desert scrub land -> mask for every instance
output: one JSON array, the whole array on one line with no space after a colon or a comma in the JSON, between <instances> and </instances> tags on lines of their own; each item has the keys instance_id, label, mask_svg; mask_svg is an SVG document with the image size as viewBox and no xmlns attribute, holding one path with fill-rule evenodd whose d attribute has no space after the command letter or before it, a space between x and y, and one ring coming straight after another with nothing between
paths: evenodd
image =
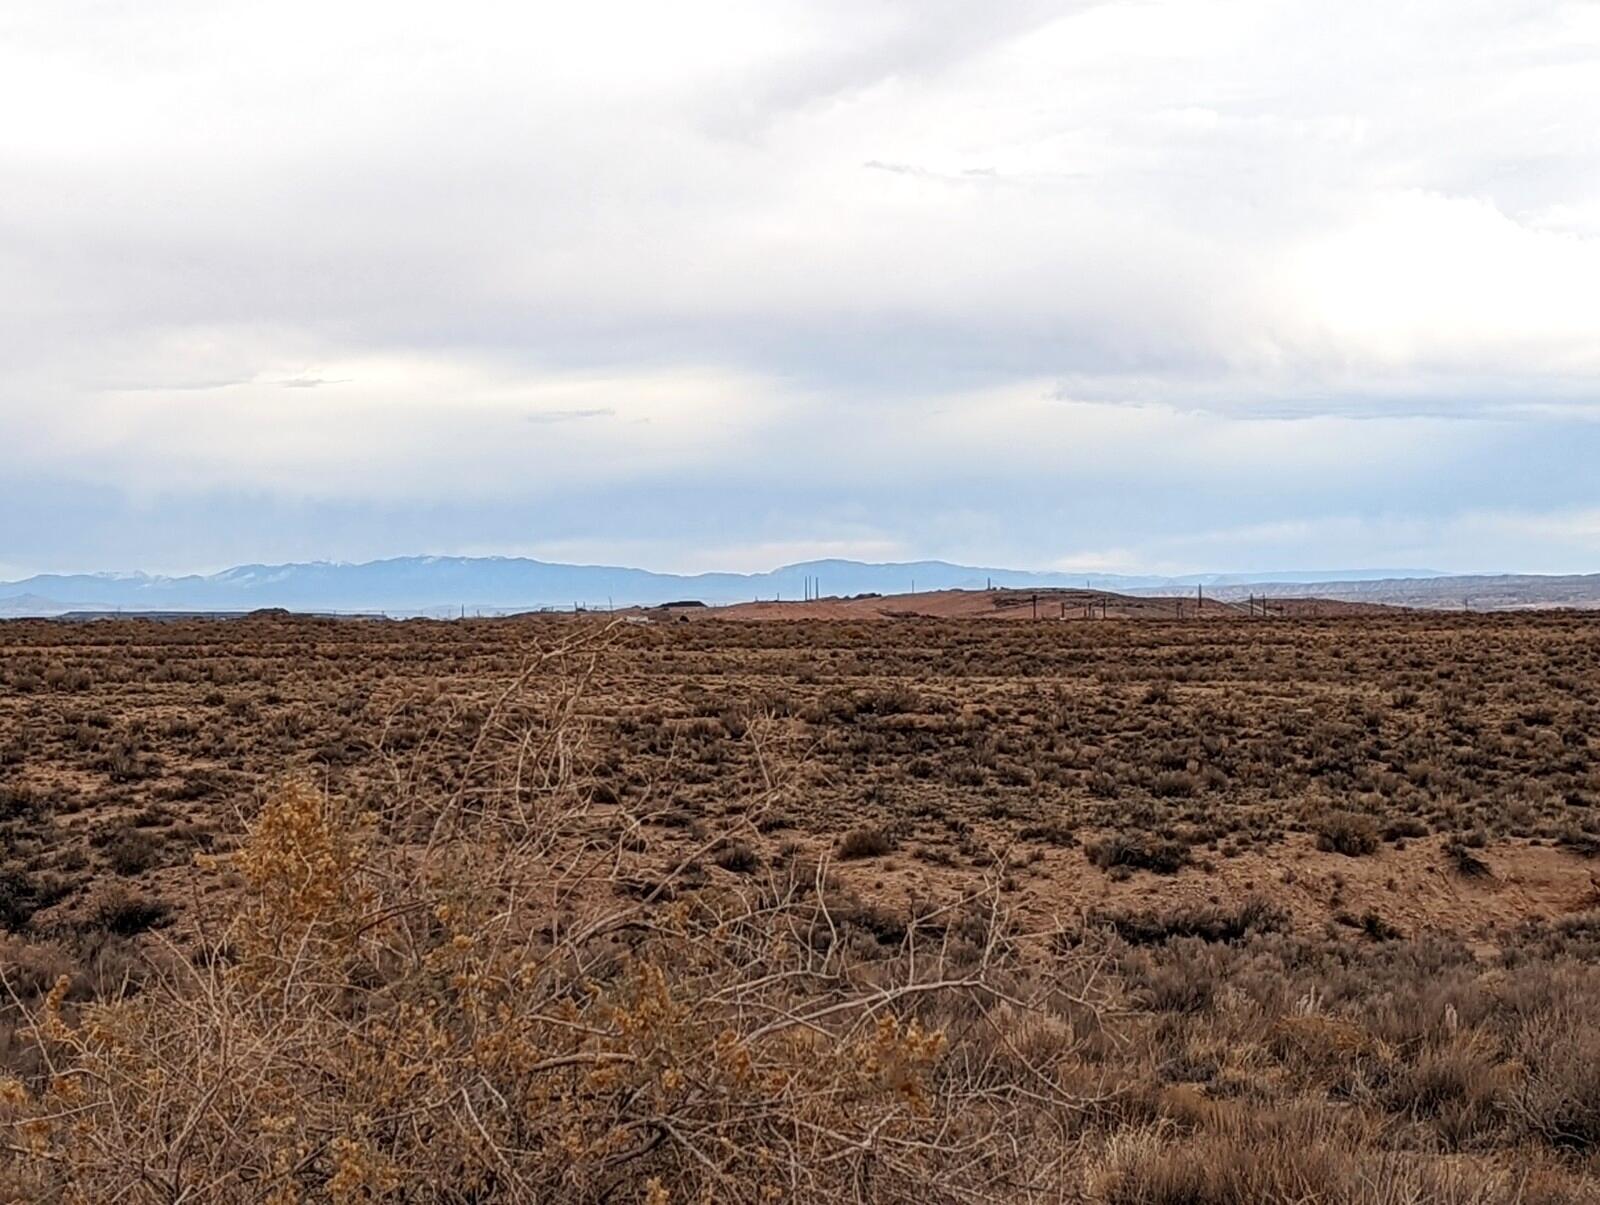
<instances>
[{"instance_id":1,"label":"desert scrub land","mask_svg":"<svg viewBox=\"0 0 1600 1205\"><path fill-rule=\"evenodd\" d=\"M1573 1202L1600 1199L1600 769L1600 621L1573 613L1491 616L1425 614L1214 622L903 620L610 624L590 616L386 624L264 616L233 622L0 623L0 1196L21 1200L426 1201L940 1200L1146 1202Z\"/></svg>"}]
</instances>

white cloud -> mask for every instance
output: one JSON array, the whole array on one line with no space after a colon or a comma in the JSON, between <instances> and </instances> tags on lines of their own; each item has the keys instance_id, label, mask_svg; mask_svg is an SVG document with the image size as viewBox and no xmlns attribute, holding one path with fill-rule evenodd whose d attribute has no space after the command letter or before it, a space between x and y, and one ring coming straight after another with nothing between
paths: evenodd
<instances>
[{"instance_id":1,"label":"white cloud","mask_svg":"<svg viewBox=\"0 0 1600 1205\"><path fill-rule=\"evenodd\" d=\"M385 356L327 363L329 382L314 389L285 389L276 373L210 387L113 389L94 392L65 412L37 414L12 452L17 468L62 468L142 494L173 489L287 490L304 497L432 500L503 495L534 497L567 488L590 488L653 473L668 463L683 473L736 460L745 440L781 402L771 390L724 370L659 370L648 373L530 373L458 357Z\"/></svg>"},{"instance_id":2,"label":"white cloud","mask_svg":"<svg viewBox=\"0 0 1600 1205\"><path fill-rule=\"evenodd\" d=\"M1299 291L1312 329L1320 325L1326 346L1383 370L1519 371L1531 377L1600 380L1600 260L1600 239L1521 225L1484 200L1409 192L1379 198L1348 224L1306 244L1285 266L1284 293Z\"/></svg>"}]
</instances>

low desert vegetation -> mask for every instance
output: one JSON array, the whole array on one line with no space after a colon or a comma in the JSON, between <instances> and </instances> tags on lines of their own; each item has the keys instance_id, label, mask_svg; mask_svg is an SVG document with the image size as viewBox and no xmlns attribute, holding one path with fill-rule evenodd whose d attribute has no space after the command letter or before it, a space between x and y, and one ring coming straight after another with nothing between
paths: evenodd
<instances>
[{"instance_id":1,"label":"low desert vegetation","mask_svg":"<svg viewBox=\"0 0 1600 1205\"><path fill-rule=\"evenodd\" d=\"M1120 1205L1573 1202L1600 1200L1600 904L1582 837L1593 832L1596 645L1586 619L1517 616L1354 619L1210 630L1200 625L696 624L602 630L580 621L375 625L278 619L207 625L7 625L1 671L29 685L0 698L0 1198L24 1201L1081 1201ZM1543 906L1518 877L1529 861L1572 888Z\"/></svg>"},{"instance_id":2,"label":"low desert vegetation","mask_svg":"<svg viewBox=\"0 0 1600 1205\"><path fill-rule=\"evenodd\" d=\"M1337 810L1318 818L1314 823L1317 848L1354 857L1369 855L1375 852L1379 843L1379 833L1375 821L1369 816L1347 811Z\"/></svg>"},{"instance_id":3,"label":"low desert vegetation","mask_svg":"<svg viewBox=\"0 0 1600 1205\"><path fill-rule=\"evenodd\" d=\"M582 748L570 686L594 671L556 672L570 648L540 656L473 725L470 756L459 770L407 765L383 809L361 811L299 780L273 791L233 853L213 866L241 880L233 918L186 953L157 945L127 990L74 1004L72 975L60 974L36 1002L45 975L7 978L16 1003L12 1075L0 1083L0 1130L7 1136L12 1193L27 1199L272 1200L778 1200L838 1194L981 1196L998 1180L1025 1194L1042 1188L1050 1158L1018 1157L1016 1133L1059 1127L1061 1105L1079 1101L1054 1083L1057 1051L1013 1052L981 1035L1013 1016L1050 1018L1070 1036L1072 1009L1095 1010L1063 977L1039 987L999 953L1001 915L992 891L949 902L903 923L895 948L860 954L850 908L838 909L825 865L794 862L755 885L703 878L700 857L747 877L759 864L749 845L719 834L668 865L645 868L625 837L643 818L598 808L575 774ZM121 894L103 904L109 933L143 931L153 920ZM747 800L737 828L748 831L780 790L775 783Z\"/></svg>"}]
</instances>

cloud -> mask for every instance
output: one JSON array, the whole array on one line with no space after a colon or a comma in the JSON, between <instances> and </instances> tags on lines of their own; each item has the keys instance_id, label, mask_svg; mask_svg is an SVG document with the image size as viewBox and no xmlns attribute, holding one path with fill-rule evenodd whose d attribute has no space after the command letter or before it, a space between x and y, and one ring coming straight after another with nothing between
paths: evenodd
<instances>
[{"instance_id":1,"label":"cloud","mask_svg":"<svg viewBox=\"0 0 1600 1205\"><path fill-rule=\"evenodd\" d=\"M150 548L151 569L232 556L226 533L164 523L202 499L247 498L276 515L342 513L340 533L311 521L299 546L384 549L422 513L464 500L455 545L548 522L550 540L648 544L657 559L860 538L922 553L1052 564L1095 555L1207 556L1226 569L1253 544L1182 544L1203 512L1211 530L1241 532L1266 494L1325 565L1342 545L1335 517L1359 518L1354 537L1407 551L1412 518L1447 551L1447 511L1547 515L1577 506L1600 412L1600 92L1600 10L1553 0L1198 4L1159 0L1019 4L690 0L671 9L620 0L540 11L487 0L344 5L20 0L0 13L0 104L31 119L0 126L0 419L9 434L0 539L45 563ZM60 524L58 551L30 543L27 492L92 496L130 517L112 539ZM639 500L690 499L670 529L639 537ZM1484 527L1483 557L1517 553L1512 531ZM1548 537L1576 557L1586 545L1572 531Z\"/></svg>"},{"instance_id":2,"label":"cloud","mask_svg":"<svg viewBox=\"0 0 1600 1205\"><path fill-rule=\"evenodd\" d=\"M279 380L275 383L281 387L287 388L304 389L318 388L329 385L345 384L350 382L351 378L332 379L309 376L301 376Z\"/></svg>"},{"instance_id":3,"label":"cloud","mask_svg":"<svg viewBox=\"0 0 1600 1205\"><path fill-rule=\"evenodd\" d=\"M525 416L526 421L538 424L560 423L602 417L614 417L616 413L615 407L591 407L587 408L543 411L529 414Z\"/></svg>"},{"instance_id":4,"label":"cloud","mask_svg":"<svg viewBox=\"0 0 1600 1205\"><path fill-rule=\"evenodd\" d=\"M124 383L110 387L109 392L148 393L167 393L191 391L209 391L223 389L246 383L246 378L224 379L202 379L170 380L148 383Z\"/></svg>"},{"instance_id":5,"label":"cloud","mask_svg":"<svg viewBox=\"0 0 1600 1205\"><path fill-rule=\"evenodd\" d=\"M862 166L867 169L928 180L941 181L956 184L987 183L997 182L1002 178L993 168L964 168L957 172L937 172L907 164L882 162L877 160L867 160Z\"/></svg>"}]
</instances>

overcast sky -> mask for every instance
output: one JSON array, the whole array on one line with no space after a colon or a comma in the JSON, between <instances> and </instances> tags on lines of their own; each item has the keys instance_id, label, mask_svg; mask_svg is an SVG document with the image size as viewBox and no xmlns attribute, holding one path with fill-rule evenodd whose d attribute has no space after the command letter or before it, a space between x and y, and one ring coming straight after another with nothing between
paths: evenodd
<instances>
[{"instance_id":1,"label":"overcast sky","mask_svg":"<svg viewBox=\"0 0 1600 1205\"><path fill-rule=\"evenodd\" d=\"M241 562L496 552L671 569L755 569L820 555L1133 571L1410 567L1600 572L1600 3L1226 0L520 3L303 0L5 0L0 23L0 578L44 570L198 570Z\"/></svg>"}]
</instances>

